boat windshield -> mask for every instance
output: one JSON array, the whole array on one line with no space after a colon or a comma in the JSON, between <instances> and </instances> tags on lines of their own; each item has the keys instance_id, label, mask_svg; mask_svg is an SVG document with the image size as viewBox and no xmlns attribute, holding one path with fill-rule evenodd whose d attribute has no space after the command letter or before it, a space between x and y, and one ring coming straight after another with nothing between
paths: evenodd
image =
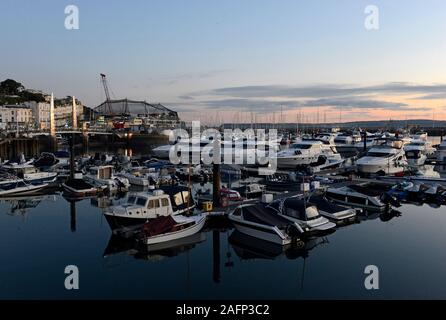
<instances>
[{"instance_id":1,"label":"boat windshield","mask_svg":"<svg viewBox=\"0 0 446 320\"><path fill-rule=\"evenodd\" d=\"M310 144L292 144L290 147L290 148L295 149L309 149L313 146Z\"/></svg>"},{"instance_id":2,"label":"boat windshield","mask_svg":"<svg viewBox=\"0 0 446 320\"><path fill-rule=\"evenodd\" d=\"M367 156L372 157L377 157L386 158L391 156L391 154L389 153L372 152L369 152L368 151Z\"/></svg>"},{"instance_id":3,"label":"boat windshield","mask_svg":"<svg viewBox=\"0 0 446 320\"><path fill-rule=\"evenodd\" d=\"M408 146L425 146L425 143L423 142L413 142L407 145Z\"/></svg>"},{"instance_id":4,"label":"boat windshield","mask_svg":"<svg viewBox=\"0 0 446 320\"><path fill-rule=\"evenodd\" d=\"M306 215L308 220L314 219L320 216L319 215L317 208L314 206L310 206L306 208Z\"/></svg>"},{"instance_id":5,"label":"boat windshield","mask_svg":"<svg viewBox=\"0 0 446 320\"><path fill-rule=\"evenodd\" d=\"M127 201L128 204L134 204L136 199L136 197L134 196L130 196Z\"/></svg>"},{"instance_id":6,"label":"boat windshield","mask_svg":"<svg viewBox=\"0 0 446 320\"><path fill-rule=\"evenodd\" d=\"M136 204L140 206L145 206L147 199L143 197L138 197L136 201Z\"/></svg>"}]
</instances>

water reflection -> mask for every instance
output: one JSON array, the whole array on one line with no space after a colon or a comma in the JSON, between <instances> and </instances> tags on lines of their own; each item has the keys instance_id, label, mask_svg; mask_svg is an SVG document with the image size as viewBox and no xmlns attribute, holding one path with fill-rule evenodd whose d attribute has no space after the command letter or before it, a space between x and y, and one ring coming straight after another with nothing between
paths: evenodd
<instances>
[{"instance_id":1,"label":"water reflection","mask_svg":"<svg viewBox=\"0 0 446 320\"><path fill-rule=\"evenodd\" d=\"M202 232L180 239L168 242L151 245L149 246L141 245L132 238L126 238L115 235L111 236L103 253L103 258L108 258L115 255L124 254L132 256L136 259L151 261L158 261L167 258L174 257L191 250L198 244L206 240L206 233Z\"/></svg>"},{"instance_id":2,"label":"water reflection","mask_svg":"<svg viewBox=\"0 0 446 320\"><path fill-rule=\"evenodd\" d=\"M1 198L0 203L9 205L9 209L6 213L13 216L26 216L31 210L35 208L43 201L47 201L56 202L56 195L38 195L30 197L31 196L13 197Z\"/></svg>"},{"instance_id":3,"label":"water reflection","mask_svg":"<svg viewBox=\"0 0 446 320\"><path fill-rule=\"evenodd\" d=\"M309 256L309 252L320 245L329 243L328 238L326 237L314 237L306 240L305 242L301 241L289 246L282 246L246 235L234 229L228 240L237 256L242 260L255 260L260 259L273 260L283 255L288 259L294 260L300 258L306 258Z\"/></svg>"}]
</instances>

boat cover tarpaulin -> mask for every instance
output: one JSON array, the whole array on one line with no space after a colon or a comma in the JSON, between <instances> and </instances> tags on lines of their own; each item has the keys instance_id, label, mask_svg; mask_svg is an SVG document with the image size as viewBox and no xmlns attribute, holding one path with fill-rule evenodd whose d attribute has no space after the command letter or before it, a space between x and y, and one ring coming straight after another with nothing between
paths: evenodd
<instances>
[{"instance_id":1,"label":"boat cover tarpaulin","mask_svg":"<svg viewBox=\"0 0 446 320\"><path fill-rule=\"evenodd\" d=\"M167 216L163 217L159 217L143 225L143 234L148 237L157 235L165 233L170 231L176 225L176 221L170 216Z\"/></svg>"},{"instance_id":2,"label":"boat cover tarpaulin","mask_svg":"<svg viewBox=\"0 0 446 320\"><path fill-rule=\"evenodd\" d=\"M68 186L74 189L79 190L83 190L95 188L93 186L82 179L66 179L68 180L64 183Z\"/></svg>"},{"instance_id":3,"label":"boat cover tarpaulin","mask_svg":"<svg viewBox=\"0 0 446 320\"><path fill-rule=\"evenodd\" d=\"M292 223L288 220L279 216L262 205L258 204L260 205L255 205L251 206L243 207L243 215L244 219L253 222L266 225L272 226L276 226L280 228L291 224Z\"/></svg>"},{"instance_id":4,"label":"boat cover tarpaulin","mask_svg":"<svg viewBox=\"0 0 446 320\"><path fill-rule=\"evenodd\" d=\"M349 208L342 206L341 206L331 202L320 196L315 196L311 197L308 204L316 206L319 210L324 211L330 213L334 213L346 210Z\"/></svg>"}]
</instances>

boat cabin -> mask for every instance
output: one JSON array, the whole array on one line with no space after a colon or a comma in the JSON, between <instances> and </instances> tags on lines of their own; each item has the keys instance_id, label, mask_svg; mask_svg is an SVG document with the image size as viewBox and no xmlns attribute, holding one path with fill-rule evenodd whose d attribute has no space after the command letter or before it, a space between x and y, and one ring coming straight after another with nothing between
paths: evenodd
<instances>
[{"instance_id":1,"label":"boat cabin","mask_svg":"<svg viewBox=\"0 0 446 320\"><path fill-rule=\"evenodd\" d=\"M102 179L104 180L111 179L115 178L113 176L114 170L113 166L100 166L98 167L91 167L89 170L89 174L97 178L98 179Z\"/></svg>"},{"instance_id":2,"label":"boat cabin","mask_svg":"<svg viewBox=\"0 0 446 320\"><path fill-rule=\"evenodd\" d=\"M160 190L156 190L151 194L143 193L139 193L129 196L126 204L122 205L123 208L125 208L128 215L131 216L133 215L137 217L142 216L149 218L155 218L161 216L167 216L173 214L173 212L169 196Z\"/></svg>"}]
</instances>

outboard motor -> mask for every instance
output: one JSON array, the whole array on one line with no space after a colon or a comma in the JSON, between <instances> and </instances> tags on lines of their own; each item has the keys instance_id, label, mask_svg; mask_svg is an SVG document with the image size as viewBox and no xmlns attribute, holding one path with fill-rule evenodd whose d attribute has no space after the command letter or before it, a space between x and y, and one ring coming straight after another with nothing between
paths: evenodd
<instances>
[{"instance_id":1,"label":"outboard motor","mask_svg":"<svg viewBox=\"0 0 446 320\"><path fill-rule=\"evenodd\" d=\"M401 205L401 203L396 199L388 193L386 191L381 197L381 201L386 204L391 205L395 207L400 207Z\"/></svg>"},{"instance_id":2,"label":"outboard motor","mask_svg":"<svg viewBox=\"0 0 446 320\"><path fill-rule=\"evenodd\" d=\"M302 236L305 232L299 224L295 223L287 226L286 231L288 235L294 239L299 238L303 237Z\"/></svg>"},{"instance_id":3,"label":"outboard motor","mask_svg":"<svg viewBox=\"0 0 446 320\"><path fill-rule=\"evenodd\" d=\"M120 179L116 178L115 177L116 184L117 182L118 190L125 189L125 185Z\"/></svg>"}]
</instances>

